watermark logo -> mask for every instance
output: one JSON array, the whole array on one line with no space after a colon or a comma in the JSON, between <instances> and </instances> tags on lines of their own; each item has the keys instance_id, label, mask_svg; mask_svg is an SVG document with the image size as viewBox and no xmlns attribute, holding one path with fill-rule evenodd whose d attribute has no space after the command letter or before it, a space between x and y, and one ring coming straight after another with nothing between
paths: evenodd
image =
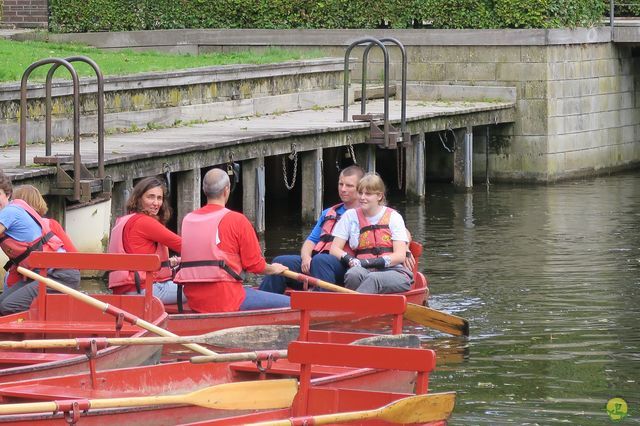
<instances>
[{"instance_id":1,"label":"watermark logo","mask_svg":"<svg viewBox=\"0 0 640 426\"><path fill-rule=\"evenodd\" d=\"M606 410L611 420L616 421L620 421L626 417L628 413L628 407L626 401L622 398L616 397L609 400L606 405Z\"/></svg>"}]
</instances>

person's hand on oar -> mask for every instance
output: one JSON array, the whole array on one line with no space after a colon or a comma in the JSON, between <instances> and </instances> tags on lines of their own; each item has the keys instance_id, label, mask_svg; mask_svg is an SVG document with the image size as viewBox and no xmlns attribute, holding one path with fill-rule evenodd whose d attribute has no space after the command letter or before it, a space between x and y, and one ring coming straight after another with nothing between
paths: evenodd
<instances>
[{"instance_id":1,"label":"person's hand on oar","mask_svg":"<svg viewBox=\"0 0 640 426\"><path fill-rule=\"evenodd\" d=\"M283 325L258 325L254 326L246 326L223 329L200 335L190 336L164 337L138 337L104 338L99 337L66 339L50 339L15 341L0 341L0 349L22 349L76 347L95 341L99 348L110 346L125 345L179 344L191 343L196 344L205 344L218 347L229 348L251 348L255 350L273 350L285 347L299 336L299 327Z\"/></svg>"},{"instance_id":2,"label":"person's hand on oar","mask_svg":"<svg viewBox=\"0 0 640 426\"><path fill-rule=\"evenodd\" d=\"M89 409L120 408L146 406L176 404L186 404L215 409L240 410L261 409L273 409L290 407L298 389L297 379L283 379L281 380L266 380L238 382L216 385L186 394L100 399L88 399ZM51 412L59 411L59 406L65 401L52 401L50 402L23 403L17 404L0 404L0 415Z\"/></svg>"},{"instance_id":3,"label":"person's hand on oar","mask_svg":"<svg viewBox=\"0 0 640 426\"><path fill-rule=\"evenodd\" d=\"M413 396L397 400L385 406L376 409L350 412L327 414L311 416L305 416L305 419L310 420L311 424L318 425L341 423L375 419L398 424L424 423L445 420L450 417L455 404L455 392L448 392L444 393L435 393ZM248 424L247 426L285 426L301 424L302 418L289 418L291 419L268 421Z\"/></svg>"},{"instance_id":4,"label":"person's hand on oar","mask_svg":"<svg viewBox=\"0 0 640 426\"><path fill-rule=\"evenodd\" d=\"M407 303L407 308L403 317L418 324L425 326L450 334L458 336L469 336L469 324L467 320L457 316L423 306L412 303ZM357 294L357 292L316 278L291 271L285 271L281 273L286 277L295 280L308 283L325 289L337 292Z\"/></svg>"}]
</instances>

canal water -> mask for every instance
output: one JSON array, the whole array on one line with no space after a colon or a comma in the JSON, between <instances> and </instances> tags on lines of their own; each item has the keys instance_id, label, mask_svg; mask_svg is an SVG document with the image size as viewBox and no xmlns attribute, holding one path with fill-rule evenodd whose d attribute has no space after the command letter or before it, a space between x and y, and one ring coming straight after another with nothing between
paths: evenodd
<instances>
[{"instance_id":1,"label":"canal water","mask_svg":"<svg viewBox=\"0 0 640 426\"><path fill-rule=\"evenodd\" d=\"M430 306L469 319L471 335L468 341L409 326L405 330L422 334L426 345L439 353L437 371L431 375L431 391L457 391L458 397L451 425L535 424L544 425L563 424L592 425L613 424L606 410L607 401L617 396L627 402L628 416L616 424L640 424L640 216L640 172L541 186L477 185L471 193L455 193L450 184L428 184L425 203L410 204L391 196L390 204L402 212L415 239L425 244L421 268L429 280L431 292ZM298 248L309 230L309 226L296 226L290 216L280 212L269 219L266 246L267 258Z\"/></svg>"}]
</instances>

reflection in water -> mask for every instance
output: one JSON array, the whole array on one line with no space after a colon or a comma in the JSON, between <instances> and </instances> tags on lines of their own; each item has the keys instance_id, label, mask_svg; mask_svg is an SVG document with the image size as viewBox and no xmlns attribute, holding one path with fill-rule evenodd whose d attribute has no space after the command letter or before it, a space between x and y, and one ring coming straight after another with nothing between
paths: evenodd
<instances>
[{"instance_id":1,"label":"reflection in water","mask_svg":"<svg viewBox=\"0 0 640 426\"><path fill-rule=\"evenodd\" d=\"M438 367L430 382L433 391L457 390L458 400L451 425L498 424L604 424L610 422L604 406L611 397L620 396L630 405L629 415L622 424L640 424L640 233L640 172L630 174L545 186L491 186L489 192L481 185L468 194L453 192L450 185L428 184L426 202L420 205L408 204L392 199L391 204L402 212L415 239L426 244L421 267L428 277L432 294L430 306L466 317L471 323L471 338L466 341L415 328L408 330L424 333L427 346L439 351ZM291 226L292 221L283 218L281 222L268 225L267 256L296 251L309 228ZM466 349L468 357L460 359Z\"/></svg>"}]
</instances>

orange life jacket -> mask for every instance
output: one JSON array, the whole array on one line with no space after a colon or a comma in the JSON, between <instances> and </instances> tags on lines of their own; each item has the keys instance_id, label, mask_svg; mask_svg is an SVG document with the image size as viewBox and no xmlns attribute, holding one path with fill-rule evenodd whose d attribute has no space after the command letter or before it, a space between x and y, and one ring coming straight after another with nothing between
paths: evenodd
<instances>
[{"instance_id":1,"label":"orange life jacket","mask_svg":"<svg viewBox=\"0 0 640 426\"><path fill-rule=\"evenodd\" d=\"M42 217L30 206L23 200L17 199L10 202L10 205L17 206L25 210L41 229L41 236L30 242L17 241L5 233L0 238L0 247L10 260L3 266L8 272L7 285L11 286L21 280L22 276L17 271L17 266L21 266L29 268L28 262L28 258L31 252L35 251L54 252L63 247L63 242L51 231L48 219Z\"/></svg>"},{"instance_id":2,"label":"orange life jacket","mask_svg":"<svg viewBox=\"0 0 640 426\"><path fill-rule=\"evenodd\" d=\"M372 225L364 215L361 208L356 209L360 230L358 246L355 251L356 257L360 259L367 259L380 257L384 254L393 252L393 242L391 238L391 232L389 225L391 215L394 210L385 206L385 211L377 224Z\"/></svg>"},{"instance_id":3,"label":"orange life jacket","mask_svg":"<svg viewBox=\"0 0 640 426\"><path fill-rule=\"evenodd\" d=\"M320 253L329 253L334 237L332 232L341 215L337 213L337 210L342 207L345 203L339 203L329 208L323 219L321 230L320 240L316 244L313 249L313 255ZM343 249L349 254L353 255L353 252L347 243Z\"/></svg>"},{"instance_id":4,"label":"orange life jacket","mask_svg":"<svg viewBox=\"0 0 640 426\"><path fill-rule=\"evenodd\" d=\"M216 241L220 221L230 211L225 208L205 214L188 213L182 221L182 237L183 241L180 267L173 281L180 284L204 282L208 283L223 281L227 282L231 281L242 282L242 264L239 254L226 252L220 249Z\"/></svg>"},{"instance_id":5,"label":"orange life jacket","mask_svg":"<svg viewBox=\"0 0 640 426\"><path fill-rule=\"evenodd\" d=\"M139 294L141 290L140 284L146 280L146 271L121 271L111 271L109 274L109 283L108 287L112 289L116 287L135 285ZM124 247L124 229L126 224L132 217L139 213L133 213L121 217L117 219L114 227L111 232L108 249L108 253L127 253ZM159 282L169 281L172 277L172 272L169 260L169 251L167 247L160 243L156 243L156 253L159 257L161 262L161 268L154 273L153 282Z\"/></svg>"}]
</instances>

